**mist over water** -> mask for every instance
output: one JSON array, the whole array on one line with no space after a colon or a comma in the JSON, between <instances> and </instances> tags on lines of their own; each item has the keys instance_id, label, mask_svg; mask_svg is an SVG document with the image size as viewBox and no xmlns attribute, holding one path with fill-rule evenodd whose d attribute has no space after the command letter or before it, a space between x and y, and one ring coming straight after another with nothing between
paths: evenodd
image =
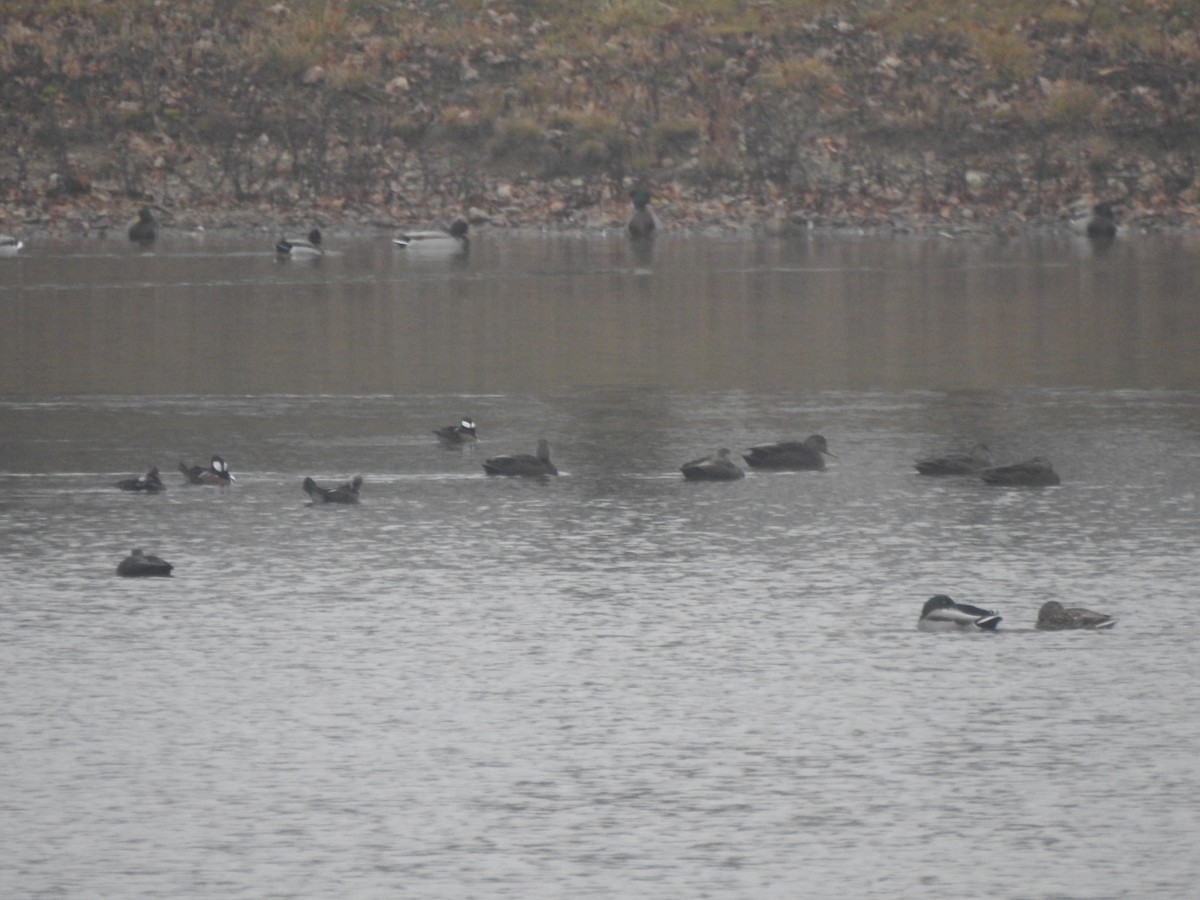
<instances>
[{"instance_id":1,"label":"mist over water","mask_svg":"<svg viewBox=\"0 0 1200 900\"><path fill-rule=\"evenodd\" d=\"M466 259L409 260L383 239L326 237L333 251L314 266L275 262L264 239L165 237L145 255L117 241L35 245L0 263L0 876L4 896L123 897L1184 897L1200 879L1195 661L1200 459L1199 252L1187 238L1119 242L1102 255L1083 242L844 238L786 242L663 236L646 252L617 237L479 234ZM823 433L834 456L824 472L751 473L735 483L685 484L677 466L701 453ZM1000 462L1047 455L1063 478L1056 489L1008 489L915 475L913 458L982 442ZM999 610L997 635L930 635L915 631L921 604L934 592ZM1037 609L1049 598L1118 616L1112 633L1034 632ZM483 458L531 451L546 437L561 477L515 481L484 476ZM333 484L364 476L360 506L309 506L302 478ZM175 564L171 579L120 580L114 567L135 546ZM219 452L238 479L230 488L185 487L177 463L205 464ZM469 414L480 427L475 449L443 451L431 431ZM112 485L157 464L168 489L157 496L124 493Z\"/></svg>"}]
</instances>

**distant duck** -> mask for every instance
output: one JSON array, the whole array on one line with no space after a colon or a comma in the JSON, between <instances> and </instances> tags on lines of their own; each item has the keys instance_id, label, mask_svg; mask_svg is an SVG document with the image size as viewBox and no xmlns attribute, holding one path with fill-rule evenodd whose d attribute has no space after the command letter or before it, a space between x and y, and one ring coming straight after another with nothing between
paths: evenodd
<instances>
[{"instance_id":1,"label":"distant duck","mask_svg":"<svg viewBox=\"0 0 1200 900\"><path fill-rule=\"evenodd\" d=\"M356 475L349 481L334 488L325 488L317 485L311 477L305 477L303 484L303 489L314 505L330 503L343 504L359 504L359 493L363 480L361 476Z\"/></svg>"},{"instance_id":2,"label":"distant duck","mask_svg":"<svg viewBox=\"0 0 1200 900\"><path fill-rule=\"evenodd\" d=\"M179 463L180 471L184 474L188 484L225 486L236 480L221 456L214 455L209 467L205 468L198 465L189 467L183 462Z\"/></svg>"},{"instance_id":3,"label":"distant duck","mask_svg":"<svg viewBox=\"0 0 1200 900\"><path fill-rule=\"evenodd\" d=\"M929 476L940 476L976 474L984 469L994 466L994 461L987 446L981 443L974 446L969 453L954 452L941 456L925 458L916 461L915 466L918 474Z\"/></svg>"},{"instance_id":4,"label":"distant duck","mask_svg":"<svg viewBox=\"0 0 1200 900\"><path fill-rule=\"evenodd\" d=\"M1092 216L1086 220L1085 232L1088 238L1096 240L1111 240L1116 237L1118 229L1112 204L1107 202L1096 203L1092 210Z\"/></svg>"},{"instance_id":5,"label":"distant duck","mask_svg":"<svg viewBox=\"0 0 1200 900\"><path fill-rule=\"evenodd\" d=\"M783 470L823 470L825 466L824 456L836 457L828 449L826 440L822 435L814 434L802 441L784 441L755 446L742 456L752 468L759 468Z\"/></svg>"},{"instance_id":6,"label":"distant duck","mask_svg":"<svg viewBox=\"0 0 1200 900\"><path fill-rule=\"evenodd\" d=\"M1059 485L1061 480L1049 461L1042 457L1035 457L1028 460L1009 465L983 469L979 473L984 482L992 485L1015 486L1048 486Z\"/></svg>"},{"instance_id":7,"label":"distant duck","mask_svg":"<svg viewBox=\"0 0 1200 900\"><path fill-rule=\"evenodd\" d=\"M713 455L692 460L683 464L680 469L685 480L694 481L706 480L711 481L730 481L744 478L745 472L731 459L731 451L726 448L720 448Z\"/></svg>"},{"instance_id":8,"label":"distant duck","mask_svg":"<svg viewBox=\"0 0 1200 900\"><path fill-rule=\"evenodd\" d=\"M1039 612L1036 627L1040 630L1065 630L1080 629L1105 630L1113 628L1118 623L1114 617L1080 607L1065 608L1060 602L1051 600L1044 603Z\"/></svg>"},{"instance_id":9,"label":"distant duck","mask_svg":"<svg viewBox=\"0 0 1200 900\"><path fill-rule=\"evenodd\" d=\"M167 490L161 480L158 467L154 467L144 475L137 477L124 479L117 482L116 486L122 490L136 492L154 493Z\"/></svg>"},{"instance_id":10,"label":"distant duck","mask_svg":"<svg viewBox=\"0 0 1200 900\"><path fill-rule=\"evenodd\" d=\"M949 596L940 594L932 597L924 604L918 623L918 630L929 632L958 631L995 631L1002 618L995 611L953 601Z\"/></svg>"},{"instance_id":11,"label":"distant duck","mask_svg":"<svg viewBox=\"0 0 1200 900\"><path fill-rule=\"evenodd\" d=\"M5 234L0 234L0 256L14 256L23 248L24 244L19 238Z\"/></svg>"},{"instance_id":12,"label":"distant duck","mask_svg":"<svg viewBox=\"0 0 1200 900\"><path fill-rule=\"evenodd\" d=\"M446 426L433 430L435 435L442 446L451 449L457 449L467 445L474 444L477 440L476 424L468 417L463 417L459 424Z\"/></svg>"},{"instance_id":13,"label":"distant duck","mask_svg":"<svg viewBox=\"0 0 1200 900\"><path fill-rule=\"evenodd\" d=\"M275 244L275 251L280 258L306 259L314 259L323 255L321 231L314 227L308 234L306 238L282 238Z\"/></svg>"},{"instance_id":14,"label":"distant duck","mask_svg":"<svg viewBox=\"0 0 1200 900\"><path fill-rule=\"evenodd\" d=\"M558 470L551 461L548 440L539 439L535 455L498 456L483 461L483 468L488 475L514 476L538 476L559 475Z\"/></svg>"},{"instance_id":15,"label":"distant duck","mask_svg":"<svg viewBox=\"0 0 1200 900\"><path fill-rule=\"evenodd\" d=\"M463 218L456 218L446 230L418 230L403 232L393 239L394 245L412 252L425 252L449 255L465 252L469 245L468 233L469 225Z\"/></svg>"},{"instance_id":16,"label":"distant duck","mask_svg":"<svg viewBox=\"0 0 1200 900\"><path fill-rule=\"evenodd\" d=\"M150 208L144 207L139 210L137 221L128 228L128 236L131 241L144 244L152 243L156 238L156 221Z\"/></svg>"},{"instance_id":17,"label":"distant duck","mask_svg":"<svg viewBox=\"0 0 1200 900\"><path fill-rule=\"evenodd\" d=\"M653 216L647 208L652 195L644 189L636 189L629 194L634 207L634 212L628 223L628 230L631 237L636 238L651 237L657 227Z\"/></svg>"},{"instance_id":18,"label":"distant duck","mask_svg":"<svg viewBox=\"0 0 1200 900\"><path fill-rule=\"evenodd\" d=\"M116 573L121 576L133 577L171 576L173 565L156 556L146 554L140 549L133 549L130 555L121 561L117 566Z\"/></svg>"}]
</instances>

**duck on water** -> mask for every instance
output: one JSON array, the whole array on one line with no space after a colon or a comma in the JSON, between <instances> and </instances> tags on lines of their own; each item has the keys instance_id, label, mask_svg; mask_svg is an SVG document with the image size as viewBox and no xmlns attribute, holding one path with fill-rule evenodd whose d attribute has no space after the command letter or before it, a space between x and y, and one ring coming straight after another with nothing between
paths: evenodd
<instances>
[{"instance_id":1,"label":"duck on water","mask_svg":"<svg viewBox=\"0 0 1200 900\"><path fill-rule=\"evenodd\" d=\"M445 231L439 229L427 230L412 230L399 233L392 241L396 246L411 253L426 253L452 255L466 252L469 245L468 233L469 225L463 218L456 218Z\"/></svg>"},{"instance_id":2,"label":"duck on water","mask_svg":"<svg viewBox=\"0 0 1200 900\"><path fill-rule=\"evenodd\" d=\"M787 470L823 470L825 466L825 456L837 458L828 448L826 438L819 434L814 434L802 441L781 441L752 447L743 457L752 468Z\"/></svg>"},{"instance_id":3,"label":"duck on water","mask_svg":"<svg viewBox=\"0 0 1200 900\"><path fill-rule=\"evenodd\" d=\"M118 564L116 571L118 575L125 577L163 577L170 576L173 569L172 565L159 557L154 555L146 554L140 549L133 549L130 554Z\"/></svg>"},{"instance_id":4,"label":"duck on water","mask_svg":"<svg viewBox=\"0 0 1200 900\"><path fill-rule=\"evenodd\" d=\"M120 480L115 484L118 488L125 491L154 493L166 490L165 486L161 480L158 467L156 465L143 475Z\"/></svg>"},{"instance_id":5,"label":"duck on water","mask_svg":"<svg viewBox=\"0 0 1200 900\"><path fill-rule=\"evenodd\" d=\"M321 487L310 477L306 477L303 482L302 487L314 505L327 504L359 504L359 492L364 480L357 474L347 482L332 488Z\"/></svg>"},{"instance_id":6,"label":"duck on water","mask_svg":"<svg viewBox=\"0 0 1200 900\"><path fill-rule=\"evenodd\" d=\"M959 452L952 452L944 455L924 458L916 461L915 466L918 474L928 476L945 476L977 474L984 469L994 466L994 461L987 446L982 443L975 445L969 453Z\"/></svg>"},{"instance_id":7,"label":"duck on water","mask_svg":"<svg viewBox=\"0 0 1200 900\"><path fill-rule=\"evenodd\" d=\"M182 462L178 466L185 477L187 484L225 486L236 480L222 457L214 455L208 468L197 465L189 466Z\"/></svg>"},{"instance_id":8,"label":"duck on water","mask_svg":"<svg viewBox=\"0 0 1200 900\"><path fill-rule=\"evenodd\" d=\"M1061 484L1060 477L1053 468L1049 460L1043 457L1036 457L1010 465L987 468L980 471L980 476L984 482L991 485L1008 486L1052 486Z\"/></svg>"},{"instance_id":9,"label":"duck on water","mask_svg":"<svg viewBox=\"0 0 1200 900\"><path fill-rule=\"evenodd\" d=\"M281 238L275 245L275 250L278 257L282 259L315 259L322 256L324 252L322 248L322 236L319 229L313 228L305 238Z\"/></svg>"},{"instance_id":10,"label":"duck on water","mask_svg":"<svg viewBox=\"0 0 1200 900\"><path fill-rule=\"evenodd\" d=\"M1002 618L993 610L988 610L969 604L956 602L948 596L939 594L932 597L925 603L918 621L918 630L928 632L962 632L995 631Z\"/></svg>"},{"instance_id":11,"label":"duck on water","mask_svg":"<svg viewBox=\"0 0 1200 900\"><path fill-rule=\"evenodd\" d=\"M525 454L500 456L485 460L482 465L486 474L496 476L524 476L528 477L547 476L557 476L560 472L551 460L548 441L543 438L538 441L537 448L534 455Z\"/></svg>"},{"instance_id":12,"label":"duck on water","mask_svg":"<svg viewBox=\"0 0 1200 900\"><path fill-rule=\"evenodd\" d=\"M437 428L433 432L442 446L451 449L458 449L466 445L474 444L478 440L476 424L470 417L464 416L458 424Z\"/></svg>"},{"instance_id":13,"label":"duck on water","mask_svg":"<svg viewBox=\"0 0 1200 900\"><path fill-rule=\"evenodd\" d=\"M744 478L745 472L731 459L731 451L727 448L720 448L714 454L689 461L684 464L679 468L685 480L692 481L730 481Z\"/></svg>"}]
</instances>

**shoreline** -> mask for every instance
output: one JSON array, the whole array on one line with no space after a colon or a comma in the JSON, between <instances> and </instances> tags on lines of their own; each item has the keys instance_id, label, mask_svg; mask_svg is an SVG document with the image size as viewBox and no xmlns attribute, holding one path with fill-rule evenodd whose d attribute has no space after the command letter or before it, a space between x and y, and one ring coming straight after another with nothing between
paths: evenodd
<instances>
[{"instance_id":1,"label":"shoreline","mask_svg":"<svg viewBox=\"0 0 1200 900\"><path fill-rule=\"evenodd\" d=\"M0 207L0 230L26 241L52 239L123 239L142 205L148 205L154 213L161 234L199 235L212 233L278 236L281 232L314 227L340 235L361 236L418 227L434 227L459 215L467 219L474 234L491 231L514 234L625 235L629 211L614 203L577 214L539 219L536 209L493 211L476 207L439 216L429 211L406 215L391 209L316 206L303 210L278 210L260 205L225 207L173 207L126 201L64 204L49 209ZM1087 218L1086 205L1075 214L1022 216L1015 213L959 209L960 215L950 218L907 211L880 211L855 217L823 215L724 197L717 212L709 203L652 204L659 236L671 235L764 238L798 238L807 235L965 237L1011 238L1034 235L1084 236L1078 223ZM1141 212L1131 217L1119 217L1119 237L1200 234L1200 214L1168 209L1160 213Z\"/></svg>"}]
</instances>

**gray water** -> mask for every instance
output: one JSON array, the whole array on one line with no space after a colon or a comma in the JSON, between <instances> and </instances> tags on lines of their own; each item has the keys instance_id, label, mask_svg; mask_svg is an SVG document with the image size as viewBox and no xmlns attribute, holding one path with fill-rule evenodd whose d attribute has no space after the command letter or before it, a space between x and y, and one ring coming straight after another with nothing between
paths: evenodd
<instances>
[{"instance_id":1,"label":"gray water","mask_svg":"<svg viewBox=\"0 0 1200 900\"><path fill-rule=\"evenodd\" d=\"M670 238L639 254L619 237L479 235L466 260L409 260L382 238L328 238L338 252L313 265L277 264L264 238L166 236L146 255L113 240L34 245L0 270L0 897L758 898L1189 897L1200 882L1200 687L1196 675L1200 453L1200 247L1185 239L1124 240L1104 254L1072 241ZM836 455L825 472L750 474L740 483L685 484L677 466L703 453L816 432ZM1004 461L1045 454L1063 476L1059 488L1009 489L915 476L913 457L979 442ZM997 635L928 635L914 629L922 601L937 591L1000 610ZM531 449L544 435L563 475L531 482L486 478L482 458ZM1047 598L1119 616L1113 633L1037 633L1031 626ZM358 472L366 481L359 507L310 507L299 485L305 475L335 484ZM115 565L135 545L174 563L172 579L119 580ZM184 487L177 462L203 463L220 452L238 478L230 488ZM475 418L482 438L474 451L443 451L430 432L465 415ZM127 494L111 485L158 464L169 489L159 496Z\"/></svg>"}]
</instances>

